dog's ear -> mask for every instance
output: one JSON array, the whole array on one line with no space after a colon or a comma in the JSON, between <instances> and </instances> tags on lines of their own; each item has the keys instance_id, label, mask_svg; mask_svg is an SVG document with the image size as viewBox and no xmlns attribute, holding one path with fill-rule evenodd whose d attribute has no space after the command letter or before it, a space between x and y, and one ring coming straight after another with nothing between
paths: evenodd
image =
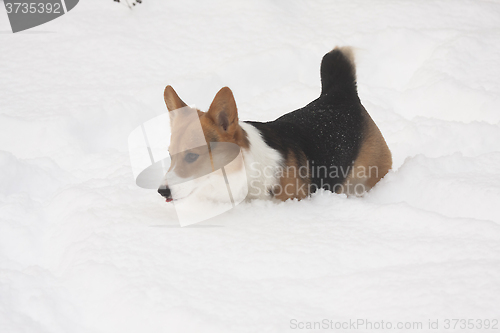
<instances>
[{"instance_id":1,"label":"dog's ear","mask_svg":"<svg viewBox=\"0 0 500 333\"><path fill-rule=\"evenodd\" d=\"M179 97L173 88L169 85L165 88L164 93L164 99L167 107L169 111L173 111L181 108L187 106Z\"/></svg>"},{"instance_id":2,"label":"dog's ear","mask_svg":"<svg viewBox=\"0 0 500 333\"><path fill-rule=\"evenodd\" d=\"M229 87L224 87L217 93L212 103L211 104L207 113L213 120L217 126L219 126L223 131L227 132L230 130L234 130L231 126L238 123L238 116L237 109L234 97L232 92Z\"/></svg>"}]
</instances>

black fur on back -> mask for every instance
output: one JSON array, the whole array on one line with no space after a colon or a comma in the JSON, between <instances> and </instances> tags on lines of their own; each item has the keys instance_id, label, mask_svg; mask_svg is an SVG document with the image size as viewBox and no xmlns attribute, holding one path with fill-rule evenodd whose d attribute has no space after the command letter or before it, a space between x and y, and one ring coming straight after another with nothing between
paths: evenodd
<instances>
[{"instance_id":1,"label":"black fur on back","mask_svg":"<svg viewBox=\"0 0 500 333\"><path fill-rule=\"evenodd\" d=\"M321 65L321 73L322 91L320 97L304 107L284 115L273 121L264 123L258 122L248 122L260 131L266 143L271 147L281 152L285 159L291 151L297 156L306 156L307 161L298 161L303 165L308 165L311 177L312 192L318 188L324 188L335 192L336 186L342 185L359 152L362 141L363 115L365 111L357 95L355 69L350 49L344 48L340 49L336 48L324 56ZM327 176L318 170L319 165L328 168ZM335 175L330 172L335 169L339 172Z\"/></svg>"}]
</instances>

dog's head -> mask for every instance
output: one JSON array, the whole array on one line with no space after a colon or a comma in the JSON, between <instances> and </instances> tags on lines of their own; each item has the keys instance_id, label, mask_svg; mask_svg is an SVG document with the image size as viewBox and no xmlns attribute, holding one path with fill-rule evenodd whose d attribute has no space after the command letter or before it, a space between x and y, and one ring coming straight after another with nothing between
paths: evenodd
<instances>
[{"instance_id":1,"label":"dog's head","mask_svg":"<svg viewBox=\"0 0 500 333\"><path fill-rule=\"evenodd\" d=\"M171 133L171 138L169 150L171 157L171 165L158 191L163 196L169 201L182 199L189 196L195 192L199 195L217 200L219 196L228 196L224 193L221 193L206 181L208 175L216 176L221 174L214 172L233 160L238 154L240 148L248 148L248 140L238 121L238 112L232 91L227 87L222 88L216 95L207 112L192 108L182 101L171 86L166 86L164 93L164 99L170 115ZM234 171L242 165L233 165L228 169Z\"/></svg>"}]
</instances>

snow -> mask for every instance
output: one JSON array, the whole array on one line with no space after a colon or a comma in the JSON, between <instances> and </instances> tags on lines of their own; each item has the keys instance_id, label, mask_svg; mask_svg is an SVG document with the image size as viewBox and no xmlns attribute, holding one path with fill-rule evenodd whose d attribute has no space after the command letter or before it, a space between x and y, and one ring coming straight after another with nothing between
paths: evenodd
<instances>
[{"instance_id":1,"label":"snow","mask_svg":"<svg viewBox=\"0 0 500 333\"><path fill-rule=\"evenodd\" d=\"M438 320L442 332L445 319L500 319L500 116L500 2L487 0L353 1L146 1L132 9L112 1L86 0L62 17L26 32L12 34L4 10L0 10L0 278L0 332L263 332L322 331L293 328L290 321L311 322L327 319L339 322L359 319L422 322L426 332L429 320ZM154 191L135 186L126 144L129 133L142 123L167 111L162 98L163 88L170 83L186 102L206 110L218 89L227 85L233 90L242 119L266 121L307 104L320 93L319 64L322 56L337 44L355 47L360 99L382 131L394 156L394 169L366 197L353 199L323 191L306 200L278 204L261 201L241 204L225 214L190 227L180 228L174 210Z\"/></svg>"}]
</instances>

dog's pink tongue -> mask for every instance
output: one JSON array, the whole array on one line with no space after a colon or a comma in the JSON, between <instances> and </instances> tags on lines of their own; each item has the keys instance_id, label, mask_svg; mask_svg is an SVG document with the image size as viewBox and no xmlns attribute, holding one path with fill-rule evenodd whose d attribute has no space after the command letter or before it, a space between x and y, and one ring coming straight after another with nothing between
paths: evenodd
<instances>
[{"instance_id":1,"label":"dog's pink tongue","mask_svg":"<svg viewBox=\"0 0 500 333\"><path fill-rule=\"evenodd\" d=\"M168 198L167 197L166 202L170 202L174 200L172 198Z\"/></svg>"}]
</instances>

